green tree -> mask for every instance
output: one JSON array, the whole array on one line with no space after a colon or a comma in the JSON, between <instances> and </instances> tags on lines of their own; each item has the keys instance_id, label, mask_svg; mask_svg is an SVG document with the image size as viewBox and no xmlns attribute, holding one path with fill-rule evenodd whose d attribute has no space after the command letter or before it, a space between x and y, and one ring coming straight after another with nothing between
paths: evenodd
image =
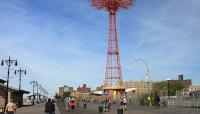
<instances>
[{"instance_id":1,"label":"green tree","mask_svg":"<svg viewBox=\"0 0 200 114\"><path fill-rule=\"evenodd\" d=\"M171 96L175 96L176 94L177 89L178 90L182 90L183 89L183 85L179 83L169 83L169 91L170 89L169 95Z\"/></svg>"},{"instance_id":2,"label":"green tree","mask_svg":"<svg viewBox=\"0 0 200 114\"><path fill-rule=\"evenodd\" d=\"M64 92L63 97L63 98L70 97L71 97L71 92L68 91Z\"/></svg>"},{"instance_id":3,"label":"green tree","mask_svg":"<svg viewBox=\"0 0 200 114\"><path fill-rule=\"evenodd\" d=\"M180 83L169 82L165 81L161 81L161 82L154 83L153 86L153 93L158 95L161 96L161 91L168 91L168 83L169 85L169 95L172 96L176 95L176 91L178 90L182 90L183 89L183 85Z\"/></svg>"}]
</instances>

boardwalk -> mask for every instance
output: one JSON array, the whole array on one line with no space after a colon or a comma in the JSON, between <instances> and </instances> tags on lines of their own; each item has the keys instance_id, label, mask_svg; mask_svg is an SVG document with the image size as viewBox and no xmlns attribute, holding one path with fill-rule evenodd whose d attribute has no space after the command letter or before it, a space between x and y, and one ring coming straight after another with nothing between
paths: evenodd
<instances>
[{"instance_id":1,"label":"boardwalk","mask_svg":"<svg viewBox=\"0 0 200 114\"><path fill-rule=\"evenodd\" d=\"M163 107L159 109L155 108L157 107L140 106L135 106L131 105L128 110L124 111L123 114L200 114L200 109L186 108L171 108ZM90 103L87 104L87 108L86 109L82 107L78 107L75 112L66 112L64 108L63 103L59 102L60 103L57 103L59 107L59 109L61 113L62 114L101 114L98 111L98 106L100 106L100 104L96 104ZM115 105L113 107L112 105L112 110L109 112L103 112L103 114L117 114L117 108L120 106Z\"/></svg>"},{"instance_id":2,"label":"boardwalk","mask_svg":"<svg viewBox=\"0 0 200 114\"><path fill-rule=\"evenodd\" d=\"M18 108L16 114L44 114L44 111L45 103L39 103L41 104L32 105L34 106L29 106ZM59 109L58 111L57 103L55 106L56 110L55 114L56 112L56 114L60 114Z\"/></svg>"},{"instance_id":3,"label":"boardwalk","mask_svg":"<svg viewBox=\"0 0 200 114\"><path fill-rule=\"evenodd\" d=\"M83 108L82 106L78 107L76 107L74 112L69 112L65 111L65 108L62 102L57 102L57 104L61 114L99 114L96 109L96 106L95 109L92 109L95 107L91 107L91 105L88 105L87 108Z\"/></svg>"},{"instance_id":4,"label":"boardwalk","mask_svg":"<svg viewBox=\"0 0 200 114\"><path fill-rule=\"evenodd\" d=\"M157 109L154 107L143 106L139 106L129 105L128 108L129 109L122 114L200 114L200 109L186 108L166 108L168 107ZM62 102L58 102L54 105L56 106L56 110L55 114L100 114L98 111L98 107L100 104L87 103L87 108L83 108L82 104L80 107L76 107L76 110L73 112L67 112L66 113L65 108ZM44 103L40 103L42 104L37 104L33 106L24 107L17 109L17 114L44 114ZM110 112L103 112L102 114L117 114L117 108L120 106L114 105L113 104L112 109Z\"/></svg>"}]
</instances>

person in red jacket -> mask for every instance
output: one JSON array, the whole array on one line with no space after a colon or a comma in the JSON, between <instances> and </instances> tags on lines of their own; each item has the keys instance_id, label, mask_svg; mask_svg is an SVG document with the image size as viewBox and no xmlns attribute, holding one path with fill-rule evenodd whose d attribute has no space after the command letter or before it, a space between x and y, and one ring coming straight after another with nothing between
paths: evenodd
<instances>
[{"instance_id":1,"label":"person in red jacket","mask_svg":"<svg viewBox=\"0 0 200 114\"><path fill-rule=\"evenodd\" d=\"M72 110L73 112L75 108L75 101L73 100L71 100L69 104Z\"/></svg>"}]
</instances>

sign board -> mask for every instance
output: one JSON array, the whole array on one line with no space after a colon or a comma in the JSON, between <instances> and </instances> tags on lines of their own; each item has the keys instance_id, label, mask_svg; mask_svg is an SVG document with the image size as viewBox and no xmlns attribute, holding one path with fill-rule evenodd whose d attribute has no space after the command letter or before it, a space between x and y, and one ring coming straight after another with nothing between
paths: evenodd
<instances>
[{"instance_id":1,"label":"sign board","mask_svg":"<svg viewBox=\"0 0 200 114\"><path fill-rule=\"evenodd\" d=\"M182 92L183 97L189 97L189 88L184 88Z\"/></svg>"}]
</instances>

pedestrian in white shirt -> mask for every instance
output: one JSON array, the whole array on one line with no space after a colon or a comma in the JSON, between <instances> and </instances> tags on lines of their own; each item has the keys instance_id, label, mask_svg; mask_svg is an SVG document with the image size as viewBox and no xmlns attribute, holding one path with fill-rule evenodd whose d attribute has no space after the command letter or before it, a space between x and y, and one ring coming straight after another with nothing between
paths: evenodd
<instances>
[{"instance_id":1,"label":"pedestrian in white shirt","mask_svg":"<svg viewBox=\"0 0 200 114\"><path fill-rule=\"evenodd\" d=\"M123 98L123 107L124 105L123 110L127 110L127 101L125 95Z\"/></svg>"}]
</instances>

